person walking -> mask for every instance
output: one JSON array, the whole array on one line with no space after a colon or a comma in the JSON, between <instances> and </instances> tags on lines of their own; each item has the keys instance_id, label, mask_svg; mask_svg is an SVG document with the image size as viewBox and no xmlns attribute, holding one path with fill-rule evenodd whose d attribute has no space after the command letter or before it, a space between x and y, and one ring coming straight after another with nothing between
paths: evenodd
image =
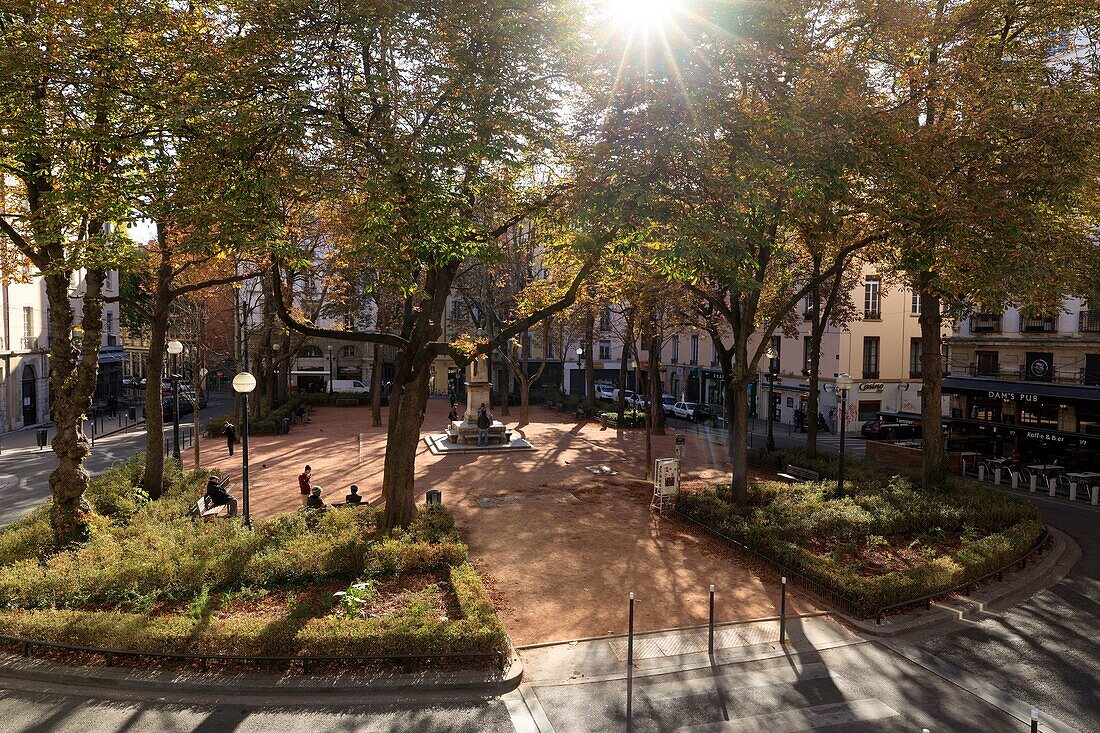
<instances>
[{"instance_id":1,"label":"person walking","mask_svg":"<svg viewBox=\"0 0 1100 733\"><path fill-rule=\"evenodd\" d=\"M478 434L477 445L489 445L489 429L492 424L492 419L484 403L480 405L477 421Z\"/></svg>"},{"instance_id":2,"label":"person walking","mask_svg":"<svg viewBox=\"0 0 1100 733\"><path fill-rule=\"evenodd\" d=\"M226 440L229 457L234 455L234 446L237 439L237 431L235 427L231 422L227 422L224 431L224 435Z\"/></svg>"},{"instance_id":3,"label":"person walking","mask_svg":"<svg viewBox=\"0 0 1100 733\"><path fill-rule=\"evenodd\" d=\"M305 508L312 493L312 481L311 483L312 470L311 466L306 465L303 472L299 475L298 480L302 505Z\"/></svg>"},{"instance_id":4,"label":"person walking","mask_svg":"<svg viewBox=\"0 0 1100 733\"><path fill-rule=\"evenodd\" d=\"M107 410L109 418L113 419L116 417L118 409L118 400L113 391L108 396L106 403Z\"/></svg>"}]
</instances>

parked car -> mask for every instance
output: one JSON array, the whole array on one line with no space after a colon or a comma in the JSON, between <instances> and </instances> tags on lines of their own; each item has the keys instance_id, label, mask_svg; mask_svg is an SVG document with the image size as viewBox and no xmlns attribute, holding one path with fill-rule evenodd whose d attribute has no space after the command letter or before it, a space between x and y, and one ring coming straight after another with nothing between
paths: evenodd
<instances>
[{"instance_id":1,"label":"parked car","mask_svg":"<svg viewBox=\"0 0 1100 733\"><path fill-rule=\"evenodd\" d=\"M611 401L618 403L620 392L622 392L624 396L624 402L628 405L632 404L635 394L632 390L621 390L617 388L613 390Z\"/></svg>"},{"instance_id":2,"label":"parked car","mask_svg":"<svg viewBox=\"0 0 1100 733\"><path fill-rule=\"evenodd\" d=\"M697 421L697 411L699 407L698 403L681 401L673 404L672 413L675 417L693 421Z\"/></svg>"},{"instance_id":3,"label":"parked car","mask_svg":"<svg viewBox=\"0 0 1100 733\"><path fill-rule=\"evenodd\" d=\"M670 395L666 394L662 396L662 407L665 414L668 415L672 414L672 409L676 402L675 396Z\"/></svg>"},{"instance_id":4,"label":"parked car","mask_svg":"<svg viewBox=\"0 0 1100 733\"><path fill-rule=\"evenodd\" d=\"M347 379L336 379L332 381L332 392L337 393L365 393L369 392L369 387L359 380Z\"/></svg>"},{"instance_id":5,"label":"parked car","mask_svg":"<svg viewBox=\"0 0 1100 733\"><path fill-rule=\"evenodd\" d=\"M135 376L125 376L122 380L122 385L125 387L135 389L140 388L144 386L144 380L141 379Z\"/></svg>"},{"instance_id":6,"label":"parked car","mask_svg":"<svg viewBox=\"0 0 1100 733\"><path fill-rule=\"evenodd\" d=\"M699 422L719 422L724 421L725 417L724 409L721 405L707 404L699 404L695 410L695 419Z\"/></svg>"},{"instance_id":7,"label":"parked car","mask_svg":"<svg viewBox=\"0 0 1100 733\"><path fill-rule=\"evenodd\" d=\"M861 433L865 438L873 440L891 440L920 438L922 434L922 429L919 422L905 422L891 421L887 418L879 417L865 423L861 428Z\"/></svg>"},{"instance_id":8,"label":"parked car","mask_svg":"<svg viewBox=\"0 0 1100 733\"><path fill-rule=\"evenodd\" d=\"M614 399L615 388L614 385L606 383L597 383L595 386L595 395L597 399L607 400L610 401Z\"/></svg>"},{"instance_id":9,"label":"parked car","mask_svg":"<svg viewBox=\"0 0 1100 733\"><path fill-rule=\"evenodd\" d=\"M628 396L625 401L627 406L636 410L647 410L649 406L649 401L645 396L635 393L635 394Z\"/></svg>"}]
</instances>

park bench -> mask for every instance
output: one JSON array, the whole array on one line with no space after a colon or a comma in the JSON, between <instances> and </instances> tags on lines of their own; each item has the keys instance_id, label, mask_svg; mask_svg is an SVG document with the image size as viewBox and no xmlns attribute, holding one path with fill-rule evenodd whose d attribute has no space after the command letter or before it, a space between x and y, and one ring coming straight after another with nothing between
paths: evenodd
<instances>
[{"instance_id":1,"label":"park bench","mask_svg":"<svg viewBox=\"0 0 1100 733\"><path fill-rule=\"evenodd\" d=\"M806 482L817 481L821 478L819 473L811 470L788 464L783 472L778 474L779 478L785 479L793 483L801 483Z\"/></svg>"},{"instance_id":2,"label":"park bench","mask_svg":"<svg viewBox=\"0 0 1100 733\"><path fill-rule=\"evenodd\" d=\"M336 398L335 402L335 406L339 407L343 407L348 406L355 407L359 404L357 398L341 397L343 398Z\"/></svg>"},{"instance_id":3,"label":"park bench","mask_svg":"<svg viewBox=\"0 0 1100 733\"><path fill-rule=\"evenodd\" d=\"M548 409L555 410L561 412L563 407L561 402L547 402L546 405Z\"/></svg>"},{"instance_id":4,"label":"park bench","mask_svg":"<svg viewBox=\"0 0 1100 733\"><path fill-rule=\"evenodd\" d=\"M214 505L209 497L204 494L197 501L190 511L189 516L201 519L203 521L209 521L216 518L225 517L229 516L229 504ZM222 476L219 482L219 487L224 488L229 481L229 476Z\"/></svg>"}]
</instances>

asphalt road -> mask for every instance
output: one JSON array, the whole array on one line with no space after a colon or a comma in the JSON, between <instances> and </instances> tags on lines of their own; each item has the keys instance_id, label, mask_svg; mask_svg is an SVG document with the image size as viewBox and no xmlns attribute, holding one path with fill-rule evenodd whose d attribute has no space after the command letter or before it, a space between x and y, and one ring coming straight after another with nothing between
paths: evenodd
<instances>
[{"instance_id":1,"label":"asphalt road","mask_svg":"<svg viewBox=\"0 0 1100 733\"><path fill-rule=\"evenodd\" d=\"M49 497L49 475L57 466L55 454L49 448L40 451L25 446L33 442L33 435L28 432L21 435L6 437L3 452L0 456L0 527L32 511ZM95 474L121 462L145 449L145 431L139 424L129 432L120 433L97 439L86 464L88 470ZM200 426L204 426L207 419L224 414L231 409L232 398L223 394L212 394L206 408L199 412ZM182 418L182 425L190 425L194 417L190 413ZM171 422L165 425L165 436L171 436Z\"/></svg>"},{"instance_id":2,"label":"asphalt road","mask_svg":"<svg viewBox=\"0 0 1100 733\"><path fill-rule=\"evenodd\" d=\"M1100 731L1100 643L1097 636L1100 614L1100 511L1084 505L1035 497L1047 522L1070 535L1082 547L1083 555L1062 582L999 615L959 632L922 643L923 647L949 663L983 677L995 686L1048 712L1083 731Z\"/></svg>"}]
</instances>

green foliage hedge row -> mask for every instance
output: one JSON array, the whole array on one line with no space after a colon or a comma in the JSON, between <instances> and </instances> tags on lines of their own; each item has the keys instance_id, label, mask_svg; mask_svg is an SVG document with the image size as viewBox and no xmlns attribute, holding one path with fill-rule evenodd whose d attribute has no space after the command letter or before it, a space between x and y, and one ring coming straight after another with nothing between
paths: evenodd
<instances>
[{"instance_id":1,"label":"green foliage hedge row","mask_svg":"<svg viewBox=\"0 0 1100 733\"><path fill-rule=\"evenodd\" d=\"M365 406L373 404L370 393L345 393L339 392L330 394L326 392L322 393L309 393L303 392L291 395L289 402L295 406L301 401L310 406L335 406L338 401L342 405L354 400L357 406Z\"/></svg>"},{"instance_id":2,"label":"green foliage hedge row","mask_svg":"<svg viewBox=\"0 0 1100 733\"><path fill-rule=\"evenodd\" d=\"M631 409L624 410L624 423L623 427L644 427L647 415L645 411L639 411ZM607 426L618 426L618 412L615 410L600 413L600 418L606 421Z\"/></svg>"},{"instance_id":3,"label":"green foliage hedge row","mask_svg":"<svg viewBox=\"0 0 1100 733\"><path fill-rule=\"evenodd\" d=\"M207 474L201 471L184 472L170 460L166 495L153 503L135 485L144 469L140 457L97 476L87 494L97 513L91 539L80 548L54 553L48 504L0 532L0 628L5 634L66 643L159 652L224 653L248 655L479 652L505 648L504 631L458 537L452 516L440 506L424 507L408 530L381 537L375 526L379 508L367 506L334 509L308 517L303 513L284 514L249 531L240 521L195 522L185 516L190 506L203 491ZM249 619L213 619L192 611L217 594L284 588L308 588L320 582L425 572L448 576L463 613L460 619L442 619L434 608L420 608L374 619L347 619L332 615L329 608L297 608L287 616ZM170 614L150 612L166 603L183 605L192 610Z\"/></svg>"},{"instance_id":4,"label":"green foliage hedge row","mask_svg":"<svg viewBox=\"0 0 1100 733\"><path fill-rule=\"evenodd\" d=\"M1017 559L1038 541L1044 529L1036 508L1024 500L970 484L955 486L943 493L921 491L907 477L892 475L878 467L853 459L854 474L862 483L853 482L851 494L841 499L834 498L835 483L828 481L791 485L772 481L752 486L747 504L734 506L715 490L680 495L677 511L819 583L845 598L857 609L871 614L879 608L942 592L972 581ZM843 561L842 548L867 544L874 538L929 548L926 562L910 569L865 577ZM931 549L941 540L956 536L963 544L951 554L939 555ZM787 454L779 468L797 462Z\"/></svg>"}]
</instances>

